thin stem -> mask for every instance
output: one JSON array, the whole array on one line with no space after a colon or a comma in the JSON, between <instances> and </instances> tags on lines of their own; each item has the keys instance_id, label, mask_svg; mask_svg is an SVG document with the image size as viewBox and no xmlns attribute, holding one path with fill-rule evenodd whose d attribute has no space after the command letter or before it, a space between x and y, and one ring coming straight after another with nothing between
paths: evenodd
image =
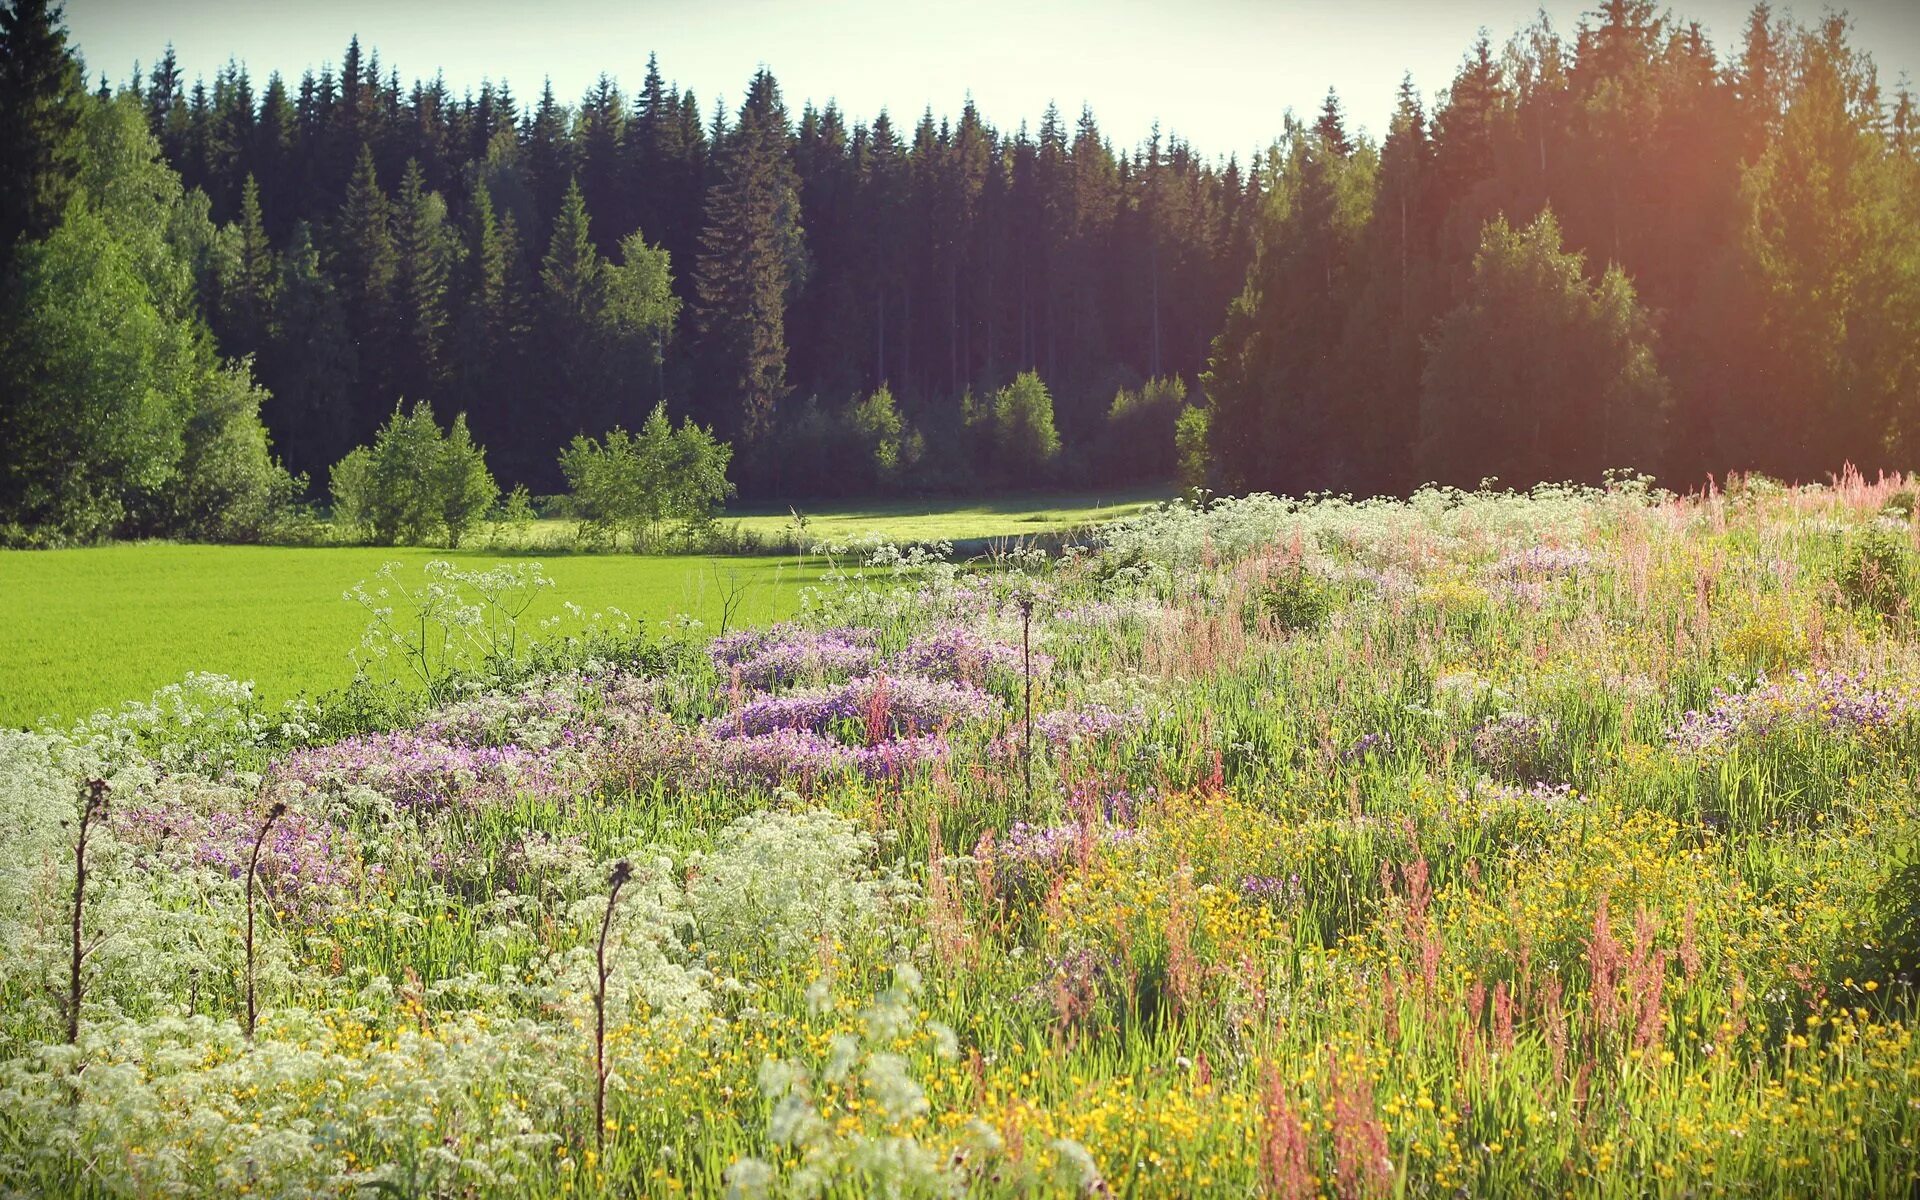
<instances>
[{"instance_id":1,"label":"thin stem","mask_svg":"<svg viewBox=\"0 0 1920 1200\"><path fill-rule=\"evenodd\" d=\"M245 1036L249 1044L253 1039L257 1016L255 946L255 898L258 861L263 844L272 826L288 810L284 803L276 802L270 809L255 838L249 858L245 887L246 905L245 951L246 963L246 1003Z\"/></svg>"},{"instance_id":2,"label":"thin stem","mask_svg":"<svg viewBox=\"0 0 1920 1200\"><path fill-rule=\"evenodd\" d=\"M1025 797L1029 811L1031 811L1033 798L1032 769L1033 716L1032 707L1033 686L1030 635L1030 627L1033 604L1031 598L1023 598L1020 603L1022 615L1022 638L1024 697L1023 774Z\"/></svg>"},{"instance_id":3,"label":"thin stem","mask_svg":"<svg viewBox=\"0 0 1920 1200\"><path fill-rule=\"evenodd\" d=\"M92 824L104 811L109 786L102 779L93 779L88 782L88 794L82 809L75 849L75 883L71 919L70 968L68 989L67 1044L77 1046L83 997L82 969L85 952L83 936L84 893L88 876L87 847Z\"/></svg>"},{"instance_id":4,"label":"thin stem","mask_svg":"<svg viewBox=\"0 0 1920 1200\"><path fill-rule=\"evenodd\" d=\"M621 890L632 876L630 863L622 859L614 867L610 877L611 887L596 948L597 983L594 994L595 1020L595 1064L596 1072L595 1127L596 1147L604 1152L605 1138L605 1105L608 1074L605 1050L605 1018L607 982L610 973L607 957L607 945L612 921Z\"/></svg>"}]
</instances>

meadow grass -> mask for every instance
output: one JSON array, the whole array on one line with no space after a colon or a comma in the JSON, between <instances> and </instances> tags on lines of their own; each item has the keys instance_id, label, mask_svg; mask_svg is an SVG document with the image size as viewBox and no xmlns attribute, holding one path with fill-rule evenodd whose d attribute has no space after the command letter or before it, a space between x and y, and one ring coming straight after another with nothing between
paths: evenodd
<instances>
[{"instance_id":1,"label":"meadow grass","mask_svg":"<svg viewBox=\"0 0 1920 1200\"><path fill-rule=\"evenodd\" d=\"M0 723L17 726L54 718L69 720L153 691L194 671L212 671L252 680L269 703L343 686L354 674L349 654L358 644L368 615L341 594L391 561L414 567L439 558L476 569L510 560L491 553L414 548L244 547L142 543L83 549L0 553L0 590L8 615L8 652L0 669ZM762 623L789 615L801 586L818 576L792 558L600 555L566 555L545 560L557 587L535 614L551 613L564 599L594 611L616 606L637 619L655 621L683 613L717 627L725 592L737 585L746 589L735 620Z\"/></svg>"},{"instance_id":2,"label":"meadow grass","mask_svg":"<svg viewBox=\"0 0 1920 1200\"><path fill-rule=\"evenodd\" d=\"M908 498L852 502L835 500L789 506L737 507L715 517L721 531L740 534L761 544L786 548L874 537L905 545L915 543L1008 541L1077 530L1133 515L1175 497L1174 490L1163 487L1134 487L1094 492L1008 493L989 498ZM543 518L512 534L514 545L531 550L565 550L576 545L577 523L570 518ZM795 521L796 512L804 521L804 527Z\"/></svg>"},{"instance_id":3,"label":"meadow grass","mask_svg":"<svg viewBox=\"0 0 1920 1200\"><path fill-rule=\"evenodd\" d=\"M532 675L516 669L392 721L263 713L216 680L69 734L0 734L0 1182L24 1194L934 1197L1902 1196L1920 1183L1920 1045L1914 1034L1920 927L1920 659L1912 613L1920 528L1897 504L1903 480L1677 499L1628 486L1519 495L1424 492L1407 503L1243 501L1157 512L1109 529L1100 553L974 567L880 554L810 592L795 621L716 639L669 638L624 664L593 656ZM84 913L74 920L74 821L93 777L107 783L110 817L92 833ZM244 944L248 850L261 845L258 962ZM1870 541L1902 583L1862 587L1849 566ZM60 991L81 945L83 996ZM261 1018L251 1041L243 1026L255 977Z\"/></svg>"},{"instance_id":4,"label":"meadow grass","mask_svg":"<svg viewBox=\"0 0 1920 1200\"><path fill-rule=\"evenodd\" d=\"M0 553L0 594L9 609L10 654L0 670L0 725L76 719L100 707L147 694L196 670L252 679L267 702L341 686L352 676L347 657L366 622L362 609L338 600L341 592L390 561L411 565L442 558L472 569L545 554L558 597L593 611L614 606L643 621L684 615L717 626L726 594L744 587L736 622L765 623L791 614L799 588L817 578L822 564L803 555L633 557L572 554L573 521L543 519L514 539L530 549L311 548L225 547L147 543L61 551ZM822 508L801 533L788 510L728 514L721 522L770 541L831 542L872 536L899 543L1017 538L1075 529L1130 515L1168 498L1164 490L1136 489L1110 495L1038 493L976 501L904 500Z\"/></svg>"}]
</instances>

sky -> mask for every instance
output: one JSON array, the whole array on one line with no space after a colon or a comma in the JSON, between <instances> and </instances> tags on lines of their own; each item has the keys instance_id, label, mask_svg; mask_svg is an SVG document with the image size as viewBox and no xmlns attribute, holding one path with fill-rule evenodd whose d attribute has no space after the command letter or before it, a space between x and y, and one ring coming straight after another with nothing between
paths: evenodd
<instances>
[{"instance_id":1,"label":"sky","mask_svg":"<svg viewBox=\"0 0 1920 1200\"><path fill-rule=\"evenodd\" d=\"M305 69L336 63L354 33L407 83L440 70L456 94L488 79L509 81L523 103L537 97L543 77L571 104L605 71L630 94L642 80L649 51L658 53L663 74L696 91L706 113L719 95L734 108L757 67L770 67L796 115L804 102L836 100L851 119L867 120L885 107L900 125L930 105L937 118L957 113L970 93L988 121L1006 131L1038 120L1051 100L1070 118L1090 104L1105 134L1123 149L1142 141L1156 122L1209 156L1249 155L1273 140L1285 112L1312 113L1330 86L1338 90L1352 125L1383 135L1403 71L1430 97L1446 86L1481 27L1501 42L1543 10L1568 38L1592 0L1110 0L975 0L962 4L906 0L407 0L66 0L66 24L92 75L126 81L137 61L145 70L171 41L187 78L210 77L230 58L244 62L258 85L275 69L294 83ZM1920 82L1920 0L1858 0L1850 6L1857 44L1872 53L1888 88L1905 73ZM1745 0L1688 0L1673 11L1703 24L1724 56L1737 46L1751 5ZM1822 7L1806 3L1774 8L1817 19Z\"/></svg>"}]
</instances>

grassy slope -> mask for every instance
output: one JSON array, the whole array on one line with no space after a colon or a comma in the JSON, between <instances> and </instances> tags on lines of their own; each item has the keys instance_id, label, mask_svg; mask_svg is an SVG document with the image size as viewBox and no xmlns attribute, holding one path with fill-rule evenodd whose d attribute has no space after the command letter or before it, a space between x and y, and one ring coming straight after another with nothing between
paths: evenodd
<instances>
[{"instance_id":1,"label":"grassy slope","mask_svg":"<svg viewBox=\"0 0 1920 1200\"><path fill-rule=\"evenodd\" d=\"M358 642L365 614L340 594L390 560L406 563L414 580L422 563L448 557L474 568L508 560L490 555L427 549L219 547L146 543L87 549L0 553L0 592L8 611L8 648L0 663L0 723L21 726L51 716L70 718L129 698L142 697L192 671L212 671L255 680L268 701L342 685L352 676L347 654ZM792 559L600 556L565 556L546 562L556 586L537 611L547 612L568 600L590 611L614 607L649 620L685 612L712 623L720 616L720 573L734 572L750 583L738 620L761 623L788 614L813 572L801 572Z\"/></svg>"}]
</instances>

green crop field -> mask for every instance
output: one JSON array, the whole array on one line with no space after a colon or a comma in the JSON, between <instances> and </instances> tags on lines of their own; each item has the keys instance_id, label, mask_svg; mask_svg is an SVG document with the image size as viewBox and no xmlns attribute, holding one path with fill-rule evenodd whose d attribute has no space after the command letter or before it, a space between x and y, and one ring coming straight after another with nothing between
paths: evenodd
<instances>
[{"instance_id":1,"label":"green crop field","mask_svg":"<svg viewBox=\"0 0 1920 1200\"><path fill-rule=\"evenodd\" d=\"M417 548L314 548L236 547L142 543L83 549L0 553L0 593L10 611L8 652L0 668L0 723L16 726L73 717L149 693L196 670L254 680L268 702L341 686L352 678L351 652L367 621L363 608L342 598L343 591L395 560L412 571L437 558L475 569L514 559L488 554ZM591 611L616 607L637 618L664 619L683 612L711 624L719 618L722 594L738 582L747 590L736 619L760 624L790 613L801 588L818 576L790 557L656 557L567 555L545 561L555 585L534 612L549 613L569 601Z\"/></svg>"}]
</instances>

